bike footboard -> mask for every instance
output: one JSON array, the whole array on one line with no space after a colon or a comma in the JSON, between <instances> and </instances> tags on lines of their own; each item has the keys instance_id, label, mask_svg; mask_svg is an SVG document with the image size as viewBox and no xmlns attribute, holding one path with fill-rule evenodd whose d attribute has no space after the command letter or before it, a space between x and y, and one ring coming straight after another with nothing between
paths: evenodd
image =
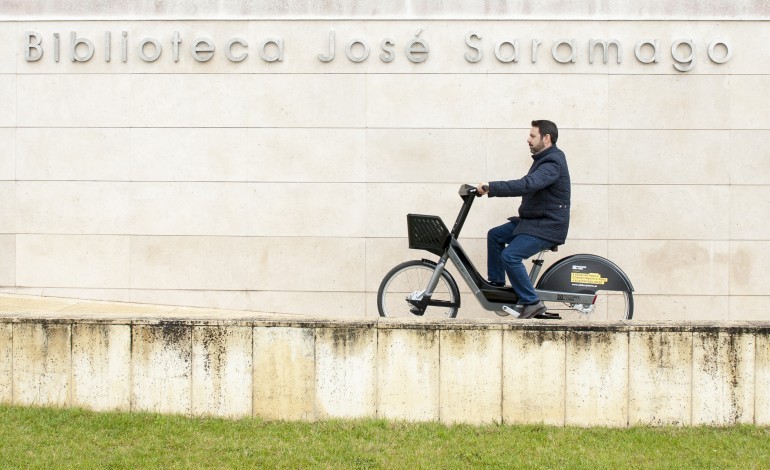
<instances>
[{"instance_id":1,"label":"bike footboard","mask_svg":"<svg viewBox=\"0 0 770 470\"><path fill-rule=\"evenodd\" d=\"M633 292L633 287L627 275L616 265L608 259L593 254L577 254L559 260L545 271L538 281L536 288L540 290L566 292L594 293L599 290L610 291Z\"/></svg>"}]
</instances>

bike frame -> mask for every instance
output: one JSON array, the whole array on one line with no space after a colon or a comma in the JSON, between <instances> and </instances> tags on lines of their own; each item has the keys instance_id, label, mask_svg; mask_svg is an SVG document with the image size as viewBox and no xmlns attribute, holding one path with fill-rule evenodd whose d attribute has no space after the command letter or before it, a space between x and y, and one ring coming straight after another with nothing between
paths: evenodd
<instances>
[{"instance_id":1,"label":"bike frame","mask_svg":"<svg viewBox=\"0 0 770 470\"><path fill-rule=\"evenodd\" d=\"M483 308L490 311L520 311L523 306L517 306L518 298L512 288L493 286L479 273L463 249L458 239L474 200L479 195L475 187L468 185L461 187L460 194L463 200L463 204L452 229L446 236L438 263L423 259L423 262L435 266L434 271L424 291L412 295L407 301L422 312L429 306L460 307L459 302L435 301L431 300L433 293L446 266L448 259L452 262ZM590 305L595 302L597 296L593 293L579 293L536 289L536 293L541 300L577 304ZM543 250L537 256L529 273L530 280L535 285L544 263L543 256L547 250ZM428 250L434 253L439 252Z\"/></svg>"}]
</instances>

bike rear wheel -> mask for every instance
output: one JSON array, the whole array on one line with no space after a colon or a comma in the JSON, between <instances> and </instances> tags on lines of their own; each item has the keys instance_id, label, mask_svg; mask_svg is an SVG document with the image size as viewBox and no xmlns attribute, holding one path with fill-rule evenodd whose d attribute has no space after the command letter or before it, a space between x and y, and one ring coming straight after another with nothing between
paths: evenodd
<instances>
[{"instance_id":1,"label":"bike rear wheel","mask_svg":"<svg viewBox=\"0 0 770 470\"><path fill-rule=\"evenodd\" d=\"M596 291L597 298L593 305L568 304L559 302L545 302L548 312L558 314L564 319L569 320L585 320L612 321L629 320L633 318L634 304L632 292L626 291Z\"/></svg>"},{"instance_id":2,"label":"bike rear wheel","mask_svg":"<svg viewBox=\"0 0 770 470\"><path fill-rule=\"evenodd\" d=\"M411 304L406 300L408 296L418 294L425 289L435 270L435 266L419 260L413 260L399 264L388 272L383 279L378 290L377 301L380 316L392 318L419 317L410 311ZM448 273L444 271L441 276L432 296L432 300L436 300L455 303L459 302L460 295L457 285ZM458 307L450 307L428 306L422 316L436 319L457 317Z\"/></svg>"}]
</instances>

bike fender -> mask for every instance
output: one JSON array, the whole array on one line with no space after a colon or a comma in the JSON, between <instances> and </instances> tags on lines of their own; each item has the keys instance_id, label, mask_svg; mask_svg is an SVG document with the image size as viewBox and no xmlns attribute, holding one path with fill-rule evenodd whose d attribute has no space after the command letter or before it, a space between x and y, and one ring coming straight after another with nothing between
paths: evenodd
<instances>
[{"instance_id":1,"label":"bike fender","mask_svg":"<svg viewBox=\"0 0 770 470\"><path fill-rule=\"evenodd\" d=\"M620 268L608 259L593 254L578 254L563 258L548 268L539 279L536 288L544 290L567 292L589 292L593 293L598 290L621 291L633 292L634 290L630 280Z\"/></svg>"}]
</instances>

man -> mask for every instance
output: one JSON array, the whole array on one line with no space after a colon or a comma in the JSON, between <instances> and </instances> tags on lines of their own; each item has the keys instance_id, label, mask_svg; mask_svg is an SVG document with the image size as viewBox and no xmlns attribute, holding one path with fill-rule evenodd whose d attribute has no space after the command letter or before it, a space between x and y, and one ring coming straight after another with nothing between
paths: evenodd
<instances>
[{"instance_id":1,"label":"man","mask_svg":"<svg viewBox=\"0 0 770 470\"><path fill-rule=\"evenodd\" d=\"M491 284L504 287L506 273L520 301L516 309L521 312L519 318L531 318L546 312L546 307L538 297L522 261L545 249L565 243L569 224L571 184L565 154L557 148L558 128L553 122L546 120L534 120L531 125L528 141L533 161L528 173L523 178L509 181L495 181L479 184L477 188L480 194L492 197L522 197L518 217L511 217L508 222L488 231L488 277Z\"/></svg>"}]
</instances>

